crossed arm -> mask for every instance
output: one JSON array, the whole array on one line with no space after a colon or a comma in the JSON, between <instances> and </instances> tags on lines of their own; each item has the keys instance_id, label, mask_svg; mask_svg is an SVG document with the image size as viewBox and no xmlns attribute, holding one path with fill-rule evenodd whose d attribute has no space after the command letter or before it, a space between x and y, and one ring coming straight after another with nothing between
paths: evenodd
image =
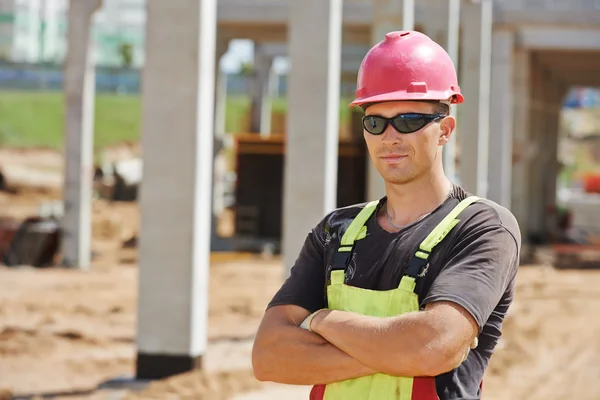
<instances>
[{"instance_id":1,"label":"crossed arm","mask_svg":"<svg viewBox=\"0 0 600 400\"><path fill-rule=\"evenodd\" d=\"M330 383L373 374L379 372L395 376L435 376L456 368L464 359L478 331L477 324L471 315L461 306L450 302L436 302L428 305L425 310L389 318L370 317L348 312L332 310L321 311L313 319L311 325L312 333L298 327L309 314L308 310L292 305L276 306L268 309L258 331L253 350L252 359L255 376L262 381L271 381L288 384L310 385Z\"/></svg>"}]
</instances>

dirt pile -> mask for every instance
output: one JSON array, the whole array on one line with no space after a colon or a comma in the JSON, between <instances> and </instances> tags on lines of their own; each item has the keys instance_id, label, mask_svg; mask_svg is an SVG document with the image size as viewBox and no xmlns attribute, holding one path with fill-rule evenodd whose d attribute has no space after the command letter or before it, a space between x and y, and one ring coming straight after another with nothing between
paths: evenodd
<instances>
[{"instance_id":1,"label":"dirt pile","mask_svg":"<svg viewBox=\"0 0 600 400\"><path fill-rule=\"evenodd\" d=\"M176 398L182 400L226 400L230 399L232 395L260 388L260 384L249 370L243 371L233 371L209 373L204 373L198 371L180 375L164 380L151 383L147 388L139 392L130 392L125 396L125 400L149 400L153 399L160 400L172 398Z\"/></svg>"},{"instance_id":2,"label":"dirt pile","mask_svg":"<svg viewBox=\"0 0 600 400\"><path fill-rule=\"evenodd\" d=\"M503 328L503 337L498 350L492 359L485 383L485 399L492 400L518 399L529 400L557 400L562 399L595 400L600 399L600 362L600 322L597 317L600 313L600 272L596 270L586 271L557 271L549 267L522 267L519 275L516 299Z\"/></svg>"}]
</instances>

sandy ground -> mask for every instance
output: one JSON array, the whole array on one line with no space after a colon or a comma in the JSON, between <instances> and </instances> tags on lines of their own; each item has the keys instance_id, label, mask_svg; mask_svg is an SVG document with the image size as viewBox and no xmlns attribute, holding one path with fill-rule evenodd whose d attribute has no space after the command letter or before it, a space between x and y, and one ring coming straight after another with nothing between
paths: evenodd
<instances>
[{"instance_id":1,"label":"sandy ground","mask_svg":"<svg viewBox=\"0 0 600 400\"><path fill-rule=\"evenodd\" d=\"M281 283L281 260L247 255L213 255L210 279L209 340L205 371L190 373L153 383L139 392L131 389L95 390L99 384L113 379L132 377L134 370L138 267L136 249L122 248L122 243L137 232L139 217L135 204L99 201L94 202L94 262L90 271L0 267L0 393L18 395L59 392L80 393L75 396L58 396L67 399L229 399L246 400L269 399L305 399L308 389L258 383L253 377L250 368L250 354L253 335L260 320L264 307ZM484 388L484 400L596 400L600 398L600 320L600 270L582 271L558 271L548 265L522 266L519 273L517 298L504 325L504 336L488 370ZM37 210L41 201L59 197L59 193L51 190L12 194L0 193L0 215L25 216Z\"/></svg>"}]
</instances>

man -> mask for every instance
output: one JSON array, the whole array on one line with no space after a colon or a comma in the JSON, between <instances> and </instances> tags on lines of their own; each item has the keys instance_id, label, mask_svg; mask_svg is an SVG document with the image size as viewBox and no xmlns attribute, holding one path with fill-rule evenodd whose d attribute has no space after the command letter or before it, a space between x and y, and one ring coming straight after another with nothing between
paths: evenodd
<instances>
[{"instance_id":1,"label":"man","mask_svg":"<svg viewBox=\"0 0 600 400\"><path fill-rule=\"evenodd\" d=\"M455 119L448 115L449 103L463 103L453 62L442 48L420 32L391 32L365 56L358 75L357 97L351 106L360 106L366 111L363 120L364 136L371 160L385 181L386 196L380 200L335 210L324 218L309 234L289 277L270 303L258 332L253 351L253 370L259 380L313 386L310 399L378 399L429 400L480 399L484 373L501 333L502 322L512 301L520 251L520 233L515 219L509 211L488 200L474 197L449 181L443 172L442 147L450 138L455 128Z\"/></svg>"}]
</instances>

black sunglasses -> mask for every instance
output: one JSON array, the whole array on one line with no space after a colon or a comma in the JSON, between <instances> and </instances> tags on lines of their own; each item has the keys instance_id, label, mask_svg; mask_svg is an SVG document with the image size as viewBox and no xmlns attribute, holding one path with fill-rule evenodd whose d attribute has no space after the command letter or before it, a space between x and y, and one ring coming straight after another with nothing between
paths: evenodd
<instances>
[{"instance_id":1,"label":"black sunglasses","mask_svg":"<svg viewBox=\"0 0 600 400\"><path fill-rule=\"evenodd\" d=\"M407 134L415 132L421 129L428 124L443 118L447 115L440 114L406 113L397 115L391 118L375 115L364 116L362 119L364 129L371 134L378 135L384 133L389 123L400 133Z\"/></svg>"}]
</instances>

